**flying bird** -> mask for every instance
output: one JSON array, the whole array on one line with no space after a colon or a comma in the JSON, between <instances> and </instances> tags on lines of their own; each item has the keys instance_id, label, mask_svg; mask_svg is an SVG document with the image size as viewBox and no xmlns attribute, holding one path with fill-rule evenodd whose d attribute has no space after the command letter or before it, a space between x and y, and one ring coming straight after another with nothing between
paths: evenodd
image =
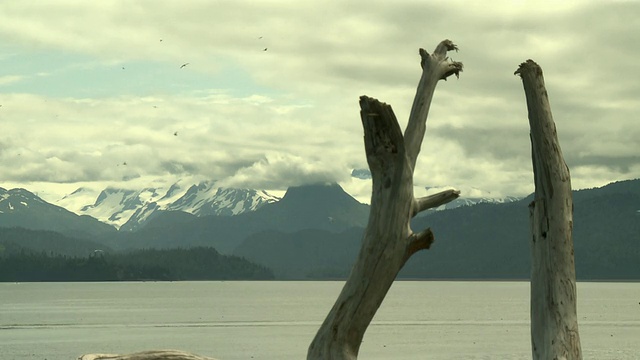
<instances>
[{"instance_id":1,"label":"flying bird","mask_svg":"<svg viewBox=\"0 0 640 360\"><path fill-rule=\"evenodd\" d=\"M268 49L269 48L264 48L263 51L267 51Z\"/></svg>"},{"instance_id":2,"label":"flying bird","mask_svg":"<svg viewBox=\"0 0 640 360\"><path fill-rule=\"evenodd\" d=\"M177 130L175 133L174 131L174 136L177 136L178 134Z\"/></svg>"},{"instance_id":3,"label":"flying bird","mask_svg":"<svg viewBox=\"0 0 640 360\"><path fill-rule=\"evenodd\" d=\"M181 69L187 66L188 64L189 66L189 63L185 63L181 65L180 68Z\"/></svg>"}]
</instances>

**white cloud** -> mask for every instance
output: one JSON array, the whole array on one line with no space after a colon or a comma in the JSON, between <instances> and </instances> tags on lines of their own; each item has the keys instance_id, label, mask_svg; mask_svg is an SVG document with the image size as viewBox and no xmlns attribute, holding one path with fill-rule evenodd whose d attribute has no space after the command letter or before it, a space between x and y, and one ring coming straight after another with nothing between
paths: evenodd
<instances>
[{"instance_id":1,"label":"white cloud","mask_svg":"<svg viewBox=\"0 0 640 360\"><path fill-rule=\"evenodd\" d=\"M348 169L333 165L326 166L328 163L313 161L294 155L278 153L269 153L263 158L246 167L241 168L233 175L220 181L218 186L227 187L250 188L261 188L282 190L290 186L298 186L306 184L329 183L348 179L349 175Z\"/></svg>"},{"instance_id":2,"label":"white cloud","mask_svg":"<svg viewBox=\"0 0 640 360\"><path fill-rule=\"evenodd\" d=\"M23 76L15 75L8 75L4 76L0 76L0 86L15 83L20 81L24 78Z\"/></svg>"},{"instance_id":3,"label":"white cloud","mask_svg":"<svg viewBox=\"0 0 640 360\"><path fill-rule=\"evenodd\" d=\"M11 48L11 56L0 57L0 64L13 69L0 79L4 92L1 99L0 178L14 182L41 181L120 181L124 178L146 179L167 176L198 176L264 188L281 187L308 181L339 181L360 193L367 191L347 178L351 168L366 168L357 97L368 94L392 105L401 124L405 125L420 72L417 49L422 46L430 52L441 39L451 38L461 49L450 56L466 65L460 79L440 83L435 95L415 182L419 186L468 186L506 195L523 195L533 190L526 105L520 79L513 74L519 63L531 57L542 66L563 151L572 171L574 187L602 185L603 181L640 177L638 154L640 129L637 123L640 66L637 62L640 27L636 20L640 7L632 2L554 2L552 7L536 2L378 2L338 1L326 3L177 1L150 2L103 1L99 2L60 1L43 3L9 2L0 3L0 39ZM46 67L24 54L63 54Z\"/></svg>"}]
</instances>

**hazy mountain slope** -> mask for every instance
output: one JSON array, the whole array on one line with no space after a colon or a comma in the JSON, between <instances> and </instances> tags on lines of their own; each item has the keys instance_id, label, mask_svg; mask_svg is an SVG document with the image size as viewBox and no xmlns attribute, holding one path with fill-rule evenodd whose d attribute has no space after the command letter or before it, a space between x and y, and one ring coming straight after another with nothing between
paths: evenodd
<instances>
[{"instance_id":1,"label":"hazy mountain slope","mask_svg":"<svg viewBox=\"0 0 640 360\"><path fill-rule=\"evenodd\" d=\"M430 227L435 234L435 241L429 250L417 253L408 261L401 274L407 277L456 278L527 278L529 273L529 251L528 202L520 201L515 203L499 204L487 204L483 203L434 213L414 221L413 228L417 230Z\"/></svg>"},{"instance_id":2,"label":"hazy mountain slope","mask_svg":"<svg viewBox=\"0 0 640 360\"><path fill-rule=\"evenodd\" d=\"M431 227L437 240L429 250L419 252L412 257L401 272L399 277L410 278L476 278L529 279L530 256L529 243L530 234L528 206L532 197L520 201L501 204L484 203L431 213L427 216L414 219L413 226L415 230ZM640 179L626 182L614 183L602 188L574 192L574 238L577 274L579 279L640 279L640 190ZM274 268L277 276L292 278L339 276L340 271L346 275L359 250L358 246L363 229L354 229L338 234L320 230L287 233L272 231L255 234L249 237L236 249L235 253ZM322 257L326 269L332 271L323 271Z\"/></svg>"},{"instance_id":3,"label":"hazy mountain slope","mask_svg":"<svg viewBox=\"0 0 640 360\"><path fill-rule=\"evenodd\" d=\"M0 227L22 227L27 229L55 231L66 235L81 238L90 238L116 232L115 228L103 223L92 217L88 216L80 216L61 207L46 202L32 193L24 189L16 189L6 190L0 187Z\"/></svg>"},{"instance_id":4,"label":"hazy mountain slope","mask_svg":"<svg viewBox=\"0 0 640 360\"><path fill-rule=\"evenodd\" d=\"M339 233L331 233L325 230L312 229L302 230L291 233L286 233L270 230L257 233L249 236L235 250L233 254L271 268L278 279L342 278L347 276L359 250L363 228L353 228Z\"/></svg>"},{"instance_id":5,"label":"hazy mountain slope","mask_svg":"<svg viewBox=\"0 0 640 360\"><path fill-rule=\"evenodd\" d=\"M431 226L437 239L430 250L416 254L407 264L403 272L404 276L455 277L507 277L528 278L530 265L529 239L530 235L528 206L532 196L515 203L495 205L483 204L431 214L416 221L416 228ZM640 180L629 180L608 185L602 188L577 191L573 192L574 204L574 229L573 233L577 276L582 279L612 278L619 279L631 278L640 279L640 234L640 215L637 211L640 207Z\"/></svg>"},{"instance_id":6,"label":"hazy mountain slope","mask_svg":"<svg viewBox=\"0 0 640 360\"><path fill-rule=\"evenodd\" d=\"M528 207L529 201L524 200L513 204L497 205L479 205L433 214L421 220L420 226L431 226L436 236L436 242L429 251L416 254L407 264L403 274L407 276L460 277L472 277L476 274L486 277L507 277L528 278L530 265L529 241L530 237ZM574 198L573 234L577 276L582 279L593 279L604 278L615 279L640 278L640 216L637 211L640 206L640 195L633 193L614 193L610 187L603 190L598 189L583 193Z\"/></svg>"},{"instance_id":7,"label":"hazy mountain slope","mask_svg":"<svg viewBox=\"0 0 640 360\"><path fill-rule=\"evenodd\" d=\"M21 228L0 228L0 256L6 256L18 253L22 250L32 251L39 253L86 257L98 250L105 252L111 251L111 249L102 244L91 241L78 239L65 236L57 232L41 230L32 230Z\"/></svg>"}]
</instances>

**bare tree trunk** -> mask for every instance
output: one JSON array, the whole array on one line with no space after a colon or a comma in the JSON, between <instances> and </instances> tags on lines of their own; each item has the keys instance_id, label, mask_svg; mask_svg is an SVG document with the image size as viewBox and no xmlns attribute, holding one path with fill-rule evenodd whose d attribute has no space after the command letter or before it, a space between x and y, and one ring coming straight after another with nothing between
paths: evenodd
<instances>
[{"instance_id":1,"label":"bare tree trunk","mask_svg":"<svg viewBox=\"0 0 640 360\"><path fill-rule=\"evenodd\" d=\"M429 248L435 238L429 228L415 234L410 227L410 220L421 211L444 204L458 197L459 191L449 190L429 197L415 199L413 193L413 173L425 132L428 113L437 82L453 74L457 76L462 69L462 63L449 61L446 55L448 51L458 49L450 40L444 40L437 47L432 55L420 48L421 64L423 70L404 137L391 107L374 99L364 96L360 98L361 117L363 125L366 156L372 175L373 182L370 214L361 249L350 275L333 307L318 331L308 350L307 359L356 359L366 330L400 270L411 255L420 250Z\"/></svg>"},{"instance_id":2,"label":"bare tree trunk","mask_svg":"<svg viewBox=\"0 0 640 360\"><path fill-rule=\"evenodd\" d=\"M541 69L535 62L529 60L521 64L516 73L521 76L526 96L531 133L532 158L535 186L535 200L529 205L532 234L531 248L532 254L531 287L531 338L533 359L582 359L577 320L576 297L576 282L572 233L572 217L573 207L569 169L564 161L558 140Z\"/></svg>"}]
</instances>

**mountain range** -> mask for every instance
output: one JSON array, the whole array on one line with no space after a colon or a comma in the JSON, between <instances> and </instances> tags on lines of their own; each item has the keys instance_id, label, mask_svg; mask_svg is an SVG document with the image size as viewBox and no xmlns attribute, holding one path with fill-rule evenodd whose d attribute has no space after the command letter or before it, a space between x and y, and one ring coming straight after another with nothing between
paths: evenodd
<instances>
[{"instance_id":1,"label":"mountain range","mask_svg":"<svg viewBox=\"0 0 640 360\"><path fill-rule=\"evenodd\" d=\"M161 187L147 187L139 189L126 189L109 187L100 191L97 196L95 191L85 188L80 188L54 201L55 204L79 215L89 215L122 231L135 231L144 226L147 221L153 218L163 211L182 211L199 217L212 215L223 216L231 216L256 210L266 204L277 202L282 198L263 190L230 188L218 187L216 181L203 181L197 184L188 185L183 181L178 181L167 188ZM435 210L442 210L484 202L497 203L517 201L519 198L511 196L501 197L477 196L472 197L464 196L444 205ZM370 174L367 170L361 169L352 173L352 177L365 181L370 181ZM422 189L416 188L416 191L424 192L430 188ZM486 193L475 189L477 193Z\"/></svg>"},{"instance_id":2,"label":"mountain range","mask_svg":"<svg viewBox=\"0 0 640 360\"><path fill-rule=\"evenodd\" d=\"M184 248L209 245L224 254L236 255L271 268L278 279L345 278L357 254L362 234L368 218L368 206L357 201L336 184L321 184L291 187L280 200L261 191L216 188L214 183L202 183L197 185L165 191L151 190L127 193L116 189L106 189L84 212L110 209L100 213L121 222L120 231L87 215L80 215L46 202L24 189L0 190L0 228L18 227L39 231L53 231L70 238L91 241L89 247L99 244L109 251L142 248ZM407 278L476 278L527 279L529 270L529 240L528 205L532 200L530 196L522 199L479 200L475 203L441 211L433 211L415 218L412 226L416 229L432 227L437 240L430 250L418 253L411 258L399 276ZM574 191L574 236L577 273L583 279L640 279L640 179L613 183L601 188ZM50 238L57 241L51 233L37 235L41 239ZM134 215L143 213L153 210L148 216Z\"/></svg>"},{"instance_id":3,"label":"mountain range","mask_svg":"<svg viewBox=\"0 0 640 360\"><path fill-rule=\"evenodd\" d=\"M224 188L217 187L215 181L204 181L187 187L180 182L176 182L167 189L159 188L127 189L109 188L103 189L95 199L91 199L91 190L84 188L80 188L58 200L54 203L80 215L89 215L120 230L129 231L134 231L141 227L148 220L153 218L161 211L180 211L199 216L217 215L230 216L249 211L253 211L265 204L278 201L278 197L261 190Z\"/></svg>"},{"instance_id":4,"label":"mountain range","mask_svg":"<svg viewBox=\"0 0 640 360\"><path fill-rule=\"evenodd\" d=\"M90 238L116 232L113 227L87 215L79 215L64 208L49 203L25 189L13 189L7 190L0 187L0 227L19 227L37 230L48 230L58 232L65 235L81 238Z\"/></svg>"}]
</instances>

